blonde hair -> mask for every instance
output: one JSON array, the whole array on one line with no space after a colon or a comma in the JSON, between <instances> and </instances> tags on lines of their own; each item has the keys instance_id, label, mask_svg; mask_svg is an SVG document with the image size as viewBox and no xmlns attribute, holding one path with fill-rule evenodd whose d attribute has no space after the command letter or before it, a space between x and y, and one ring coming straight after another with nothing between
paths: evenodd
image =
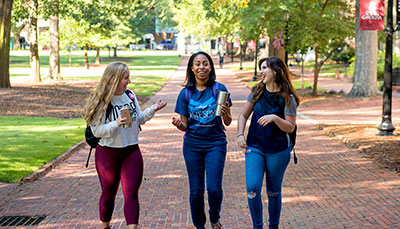
<instances>
[{"instance_id":1,"label":"blonde hair","mask_svg":"<svg viewBox=\"0 0 400 229\"><path fill-rule=\"evenodd\" d=\"M87 102L84 109L84 118L87 124L90 124L94 122L100 122L106 110L108 105L112 99L114 95L116 89L120 80L129 68L125 63L115 62L108 65L104 72L102 77L97 85L96 89L91 93ZM101 110L100 116L96 117L99 119L95 120L98 110Z\"/></svg>"}]
</instances>

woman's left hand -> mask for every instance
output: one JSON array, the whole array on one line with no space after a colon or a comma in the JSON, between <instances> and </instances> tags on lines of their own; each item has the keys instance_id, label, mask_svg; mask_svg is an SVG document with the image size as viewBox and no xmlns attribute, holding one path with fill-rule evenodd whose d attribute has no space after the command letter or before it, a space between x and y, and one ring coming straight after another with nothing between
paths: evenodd
<instances>
[{"instance_id":1,"label":"woman's left hand","mask_svg":"<svg viewBox=\"0 0 400 229\"><path fill-rule=\"evenodd\" d=\"M167 103L161 101L163 100L159 100L155 109L156 112L159 110L163 109L167 104Z\"/></svg>"},{"instance_id":2,"label":"woman's left hand","mask_svg":"<svg viewBox=\"0 0 400 229\"><path fill-rule=\"evenodd\" d=\"M262 126L265 126L270 123L275 121L275 119L277 116L273 114L269 114L271 115L265 115L258 119L257 123Z\"/></svg>"}]
</instances>

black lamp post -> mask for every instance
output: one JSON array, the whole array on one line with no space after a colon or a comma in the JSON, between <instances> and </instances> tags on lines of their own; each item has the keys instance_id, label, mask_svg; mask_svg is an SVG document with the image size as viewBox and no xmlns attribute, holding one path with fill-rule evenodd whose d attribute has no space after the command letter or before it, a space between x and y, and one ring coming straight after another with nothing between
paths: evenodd
<instances>
[{"instance_id":1,"label":"black lamp post","mask_svg":"<svg viewBox=\"0 0 400 229\"><path fill-rule=\"evenodd\" d=\"M244 47L241 43L240 45L240 70L243 70L242 64L243 58L243 47Z\"/></svg>"},{"instance_id":2,"label":"black lamp post","mask_svg":"<svg viewBox=\"0 0 400 229\"><path fill-rule=\"evenodd\" d=\"M393 41L393 35L394 31L393 24L393 0L388 0L387 11L387 25L385 30L386 32L386 43L385 58L384 79L383 102L382 122L378 128L381 131L377 135L384 136L392 135L395 128L392 124L391 118L392 108L392 63Z\"/></svg>"},{"instance_id":3,"label":"black lamp post","mask_svg":"<svg viewBox=\"0 0 400 229\"><path fill-rule=\"evenodd\" d=\"M243 45L241 45L240 50L241 48L240 53L240 68L238 69L243 70L242 64L243 60Z\"/></svg>"},{"instance_id":4,"label":"black lamp post","mask_svg":"<svg viewBox=\"0 0 400 229\"><path fill-rule=\"evenodd\" d=\"M234 60L234 55L233 51L234 47L234 43L232 42L234 42L234 38L233 37L231 44L231 62L235 61Z\"/></svg>"}]
</instances>

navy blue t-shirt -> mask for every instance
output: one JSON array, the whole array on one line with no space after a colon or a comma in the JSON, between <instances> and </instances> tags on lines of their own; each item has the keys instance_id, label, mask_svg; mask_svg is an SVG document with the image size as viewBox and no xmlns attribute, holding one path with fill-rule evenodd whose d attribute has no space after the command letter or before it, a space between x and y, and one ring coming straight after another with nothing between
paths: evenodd
<instances>
[{"instance_id":1,"label":"navy blue t-shirt","mask_svg":"<svg viewBox=\"0 0 400 229\"><path fill-rule=\"evenodd\" d=\"M257 148L265 152L271 153L275 153L280 152L286 149L290 146L290 139L288 134L280 129L274 122L272 122L265 126L262 126L256 122L263 116L269 114L275 114L285 120L285 115L296 115L297 104L295 99L293 95L290 95L290 106L285 105L285 99L277 93L272 93L264 89L258 101L254 104L252 117L251 122L248 133L247 140L247 146ZM248 97L248 101L252 103L252 91Z\"/></svg>"},{"instance_id":2,"label":"navy blue t-shirt","mask_svg":"<svg viewBox=\"0 0 400 229\"><path fill-rule=\"evenodd\" d=\"M203 145L205 141L206 143L217 144L226 143L226 137L222 120L222 116L220 117L215 115L216 103L216 99L214 96L212 87L208 87L204 90L200 91L195 88L191 95L188 103L187 104L185 93L187 93L185 88L180 91L175 108L175 112L188 118L188 127L185 134L185 141L195 144ZM224 84L218 83L219 87L218 90L224 91L228 91ZM229 99L229 104L232 105L231 99Z\"/></svg>"}]
</instances>

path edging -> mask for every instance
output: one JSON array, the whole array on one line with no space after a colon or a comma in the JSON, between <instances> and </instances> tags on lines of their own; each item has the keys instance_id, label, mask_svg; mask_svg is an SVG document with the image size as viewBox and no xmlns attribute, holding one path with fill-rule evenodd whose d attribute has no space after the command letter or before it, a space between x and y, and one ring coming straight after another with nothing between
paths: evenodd
<instances>
[{"instance_id":1,"label":"path edging","mask_svg":"<svg viewBox=\"0 0 400 229\"><path fill-rule=\"evenodd\" d=\"M72 155L72 154L76 152L82 148L86 145L86 142L83 138L83 140L79 142L72 147L70 148L62 154L57 157L51 161L44 165L38 170L22 179L22 182L32 182L45 175L49 172L55 167Z\"/></svg>"}]
</instances>

